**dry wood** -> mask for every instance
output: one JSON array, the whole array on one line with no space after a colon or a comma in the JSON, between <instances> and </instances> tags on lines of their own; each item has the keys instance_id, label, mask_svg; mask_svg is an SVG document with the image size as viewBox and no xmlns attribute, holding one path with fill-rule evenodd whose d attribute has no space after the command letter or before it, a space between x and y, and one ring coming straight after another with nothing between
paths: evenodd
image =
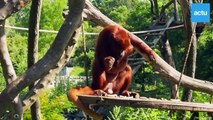
<instances>
[{"instance_id":1,"label":"dry wood","mask_svg":"<svg viewBox=\"0 0 213 120\"><path fill-rule=\"evenodd\" d=\"M164 109L173 110L179 110L196 111L209 112L213 112L213 104L205 103L199 103L187 102L183 102L175 100L165 100L157 99L142 97L138 99L129 97L120 97L116 96L112 97L102 96L81 95L80 94L79 98L82 102L86 104L101 105L116 105L125 106L129 106L137 108L141 107L148 108Z\"/></svg>"}]
</instances>

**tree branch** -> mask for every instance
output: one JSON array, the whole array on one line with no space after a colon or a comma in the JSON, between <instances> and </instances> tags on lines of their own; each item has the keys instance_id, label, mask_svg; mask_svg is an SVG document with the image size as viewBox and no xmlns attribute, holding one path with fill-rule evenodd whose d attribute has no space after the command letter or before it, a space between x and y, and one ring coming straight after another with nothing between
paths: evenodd
<instances>
[{"instance_id":1,"label":"tree branch","mask_svg":"<svg viewBox=\"0 0 213 120\"><path fill-rule=\"evenodd\" d=\"M5 32L5 21L4 21L0 23L1 27L0 25L0 62L2 66L3 74L7 85L9 84L17 78L14 68L12 64L12 63L9 53L7 45L7 42ZM12 104L11 102L12 107L9 111L11 112L11 116L10 114L9 119L22 119L23 116L22 111L22 105L21 100L19 96L19 95L13 100ZM16 116L16 118L13 117Z\"/></svg>"},{"instance_id":2,"label":"tree branch","mask_svg":"<svg viewBox=\"0 0 213 120\"><path fill-rule=\"evenodd\" d=\"M39 34L40 16L41 16L42 4L43 0L33 0L31 5L29 21L28 42L28 54L27 62L28 68L29 68L33 65L38 61L38 50ZM40 106L40 101L39 96L36 100L36 101L31 107L31 116L33 120L42 120ZM35 84L35 83L29 86L29 90L31 90Z\"/></svg>"},{"instance_id":3,"label":"tree branch","mask_svg":"<svg viewBox=\"0 0 213 120\"><path fill-rule=\"evenodd\" d=\"M18 11L24 7L29 3L32 1L30 0L1 0L0 3L0 22L4 21L5 19L9 17L12 13L14 13Z\"/></svg>"},{"instance_id":4,"label":"tree branch","mask_svg":"<svg viewBox=\"0 0 213 120\"><path fill-rule=\"evenodd\" d=\"M78 24L81 19L81 15L84 5L85 1L83 0L69 0L69 10L71 11L68 15L64 23L60 29L51 47L43 58L34 65L23 74L23 75L18 78L7 87L2 92L0 95L0 116L2 116L5 112L6 108L11 101L15 98L18 93L26 87L45 75L48 74L49 70L55 67L56 63L58 62L61 57L63 52L67 45L74 31L77 27Z\"/></svg>"},{"instance_id":5,"label":"tree branch","mask_svg":"<svg viewBox=\"0 0 213 120\"><path fill-rule=\"evenodd\" d=\"M41 79L34 87L25 97L23 101L23 111L26 111L36 100L41 94L42 93L47 89L47 86L51 84L55 79L54 79L56 76L66 64L68 62L71 55L71 52L74 48L80 34L80 25L79 28L77 28L69 42L68 45L65 50L60 60L58 61L57 66L54 67L56 68L51 69L49 73L42 78Z\"/></svg>"}]
</instances>

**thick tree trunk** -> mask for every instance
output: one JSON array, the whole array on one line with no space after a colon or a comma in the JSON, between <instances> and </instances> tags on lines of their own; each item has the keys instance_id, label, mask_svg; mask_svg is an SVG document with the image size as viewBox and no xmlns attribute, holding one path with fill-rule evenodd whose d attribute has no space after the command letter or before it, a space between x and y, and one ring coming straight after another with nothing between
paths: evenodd
<instances>
[{"instance_id":1,"label":"thick tree trunk","mask_svg":"<svg viewBox=\"0 0 213 120\"><path fill-rule=\"evenodd\" d=\"M195 76L196 66L197 50L197 40L195 30L191 35L190 41L192 39L191 47L190 49L189 56L188 60L186 64L187 68L186 66L186 70L185 74L192 77L193 79ZM193 98L192 93L193 91L189 89L185 88L183 92L183 96L182 100L185 101L192 101L192 96ZM191 28L194 29L196 28L196 24L194 27ZM198 113L194 113L197 115L198 115ZM186 42L190 42L189 40ZM199 116L195 116L193 117L197 117Z\"/></svg>"},{"instance_id":2,"label":"thick tree trunk","mask_svg":"<svg viewBox=\"0 0 213 120\"><path fill-rule=\"evenodd\" d=\"M196 29L196 24L191 22L191 12L190 14L191 3L189 1L185 0L181 0L180 3L181 6L184 19L184 23L187 35L187 41L186 51L188 50L189 50L189 55L185 57L187 57L188 58L186 63L185 74L192 77L193 79L195 76L196 65L197 47L197 41L195 29ZM188 89L190 88L185 88L183 92L182 100L185 101L191 101L192 99L192 90ZM186 119L185 117L185 113L181 113L177 116L182 119Z\"/></svg>"},{"instance_id":3,"label":"thick tree trunk","mask_svg":"<svg viewBox=\"0 0 213 120\"><path fill-rule=\"evenodd\" d=\"M191 34L191 38L187 41L188 44L186 45L191 44L190 50L187 62L186 63L185 74L192 77L193 79L195 76L196 64L197 48L197 42L195 34ZM194 92L190 89L186 88L184 88L182 98L182 99L180 100L185 101L191 102L192 100L192 92ZM185 113L183 112L179 115L178 116L182 119L187 119L183 116L185 116ZM191 41L192 38L192 43L188 43ZM190 48L186 48L187 51Z\"/></svg>"},{"instance_id":4,"label":"thick tree trunk","mask_svg":"<svg viewBox=\"0 0 213 120\"><path fill-rule=\"evenodd\" d=\"M33 0L32 3L30 12L29 25L28 43L28 68L29 68L35 64L38 60L38 49L39 31L39 25L41 13L42 4L42 0ZM38 97L36 101L31 107L31 115L32 120L41 120L40 102L39 97ZM29 90L31 90L33 88L34 84L33 84L29 86Z\"/></svg>"},{"instance_id":5,"label":"thick tree trunk","mask_svg":"<svg viewBox=\"0 0 213 120\"><path fill-rule=\"evenodd\" d=\"M190 50L188 59L186 65L186 69L185 74L194 78L195 76L196 64L197 48L197 42L195 34L193 36L191 33L191 37L193 37L189 39L191 40L192 38L192 41ZM187 88L184 88L182 97L182 101L186 101L191 102L192 100L192 96L193 98L192 93L193 91ZM190 41L188 39L187 43L189 44ZM196 113L197 115L199 114L197 113ZM182 115L184 115L183 113ZM196 117L195 115L194 117ZM185 117L184 118L185 120Z\"/></svg>"},{"instance_id":6,"label":"thick tree trunk","mask_svg":"<svg viewBox=\"0 0 213 120\"><path fill-rule=\"evenodd\" d=\"M5 31L5 22L0 22L3 24L0 24L0 61L2 66L4 78L5 78L7 85L9 84L17 78L15 71L13 67L11 59L8 51L6 38ZM9 118L7 119L13 119L22 120L23 118L22 107L21 98L20 100L19 96L18 94L16 98L15 96L15 98L11 103L11 109L8 111L11 112L10 116L8 116Z\"/></svg>"},{"instance_id":7,"label":"thick tree trunk","mask_svg":"<svg viewBox=\"0 0 213 120\"><path fill-rule=\"evenodd\" d=\"M69 0L69 10L71 11L67 17L64 23L60 29L52 45L44 57L35 64L25 72L22 76L18 77L15 81L10 84L1 92L0 97L0 116L1 116L5 113L6 109L6 108L11 102L20 92L21 91L29 85L33 83L50 72L49 70L54 68L57 67L57 63L60 59L71 37L78 25L79 21L81 21L81 15L84 5L85 1L83 0Z\"/></svg>"}]
</instances>

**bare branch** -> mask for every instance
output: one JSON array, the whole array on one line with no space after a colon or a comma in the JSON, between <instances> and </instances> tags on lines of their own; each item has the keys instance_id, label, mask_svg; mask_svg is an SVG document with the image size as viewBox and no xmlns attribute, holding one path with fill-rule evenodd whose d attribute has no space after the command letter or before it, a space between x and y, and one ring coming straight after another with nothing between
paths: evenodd
<instances>
[{"instance_id":1,"label":"bare branch","mask_svg":"<svg viewBox=\"0 0 213 120\"><path fill-rule=\"evenodd\" d=\"M63 52L67 45L78 24L81 19L81 15L84 5L85 1L83 0L70 0L69 3L70 8L69 8L71 12L69 14L66 18L66 19L55 39L51 47L43 58L34 65L29 69L21 76L15 80L15 81L8 85L8 87L1 92L0 97L0 116L2 116L5 112L5 110L7 106L16 96L20 91L40 78L48 73L50 69L53 69L61 57Z\"/></svg>"}]
</instances>

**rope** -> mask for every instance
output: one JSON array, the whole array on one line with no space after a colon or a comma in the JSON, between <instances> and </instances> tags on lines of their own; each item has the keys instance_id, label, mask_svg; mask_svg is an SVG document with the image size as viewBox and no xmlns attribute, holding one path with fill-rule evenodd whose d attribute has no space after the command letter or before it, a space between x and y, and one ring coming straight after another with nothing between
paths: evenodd
<instances>
[{"instance_id":1,"label":"rope","mask_svg":"<svg viewBox=\"0 0 213 120\"><path fill-rule=\"evenodd\" d=\"M8 28L18 30L28 31L30 29L22 27L10 26L7 25L4 27ZM58 32L59 31L52 30L48 30L40 29L39 32L49 33L53 33L57 34ZM97 35L100 33L83 33L86 35ZM82 34L82 33L81 32L81 34Z\"/></svg>"},{"instance_id":2,"label":"rope","mask_svg":"<svg viewBox=\"0 0 213 120\"><path fill-rule=\"evenodd\" d=\"M185 70L186 65L188 58L191 47L192 42L193 38L192 40L193 37L191 37L188 48L186 56L184 62L183 68L177 85L177 90L175 95L175 99L179 98L178 97L178 93L181 83L183 74ZM196 24L195 23L193 27L193 31L192 35L196 34L195 33Z\"/></svg>"},{"instance_id":3,"label":"rope","mask_svg":"<svg viewBox=\"0 0 213 120\"><path fill-rule=\"evenodd\" d=\"M82 22L82 28L81 26L82 34L83 44L84 58L84 65L86 77L86 85L89 85L88 73L87 62L87 57L86 46L85 35L84 26Z\"/></svg>"},{"instance_id":4,"label":"rope","mask_svg":"<svg viewBox=\"0 0 213 120\"><path fill-rule=\"evenodd\" d=\"M142 34L156 32L167 30L175 29L183 27L185 25L177 25L179 26L175 26L166 28L157 29L153 30L137 31L132 32L130 33L137 34ZM7 28L19 30L27 31L30 29L22 27L10 26L6 25L5 27ZM54 34L58 33L58 31L52 30L48 30L40 29L39 32L50 33L56 33ZM99 33L90 33L86 32L83 34L88 35L99 35Z\"/></svg>"},{"instance_id":5,"label":"rope","mask_svg":"<svg viewBox=\"0 0 213 120\"><path fill-rule=\"evenodd\" d=\"M139 31L131 32L134 34L143 34L147 33L156 32L168 30L180 28L185 26L183 25L178 25L176 26L165 28L158 29L150 30L143 31Z\"/></svg>"}]
</instances>

